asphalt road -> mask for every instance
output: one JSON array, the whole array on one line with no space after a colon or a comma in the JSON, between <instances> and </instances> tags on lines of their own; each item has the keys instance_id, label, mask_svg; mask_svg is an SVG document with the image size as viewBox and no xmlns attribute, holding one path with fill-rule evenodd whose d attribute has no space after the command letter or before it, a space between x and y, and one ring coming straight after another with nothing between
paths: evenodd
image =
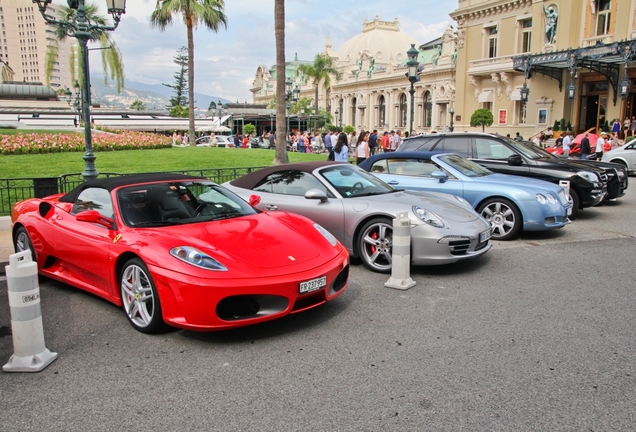
<instances>
[{"instance_id":1,"label":"asphalt road","mask_svg":"<svg viewBox=\"0 0 636 432\"><path fill-rule=\"evenodd\" d=\"M455 431L459 430L482 431L623 431L636 429L636 279L634 275L636 186L631 186L627 197L609 205L583 211L575 222L559 231L526 236L508 243L497 242L489 254L471 263L434 268L417 268L411 272L418 285L405 292L384 288L387 276L370 273L358 263L353 264L349 289L335 301L314 310L261 325L217 333L196 333L177 330L160 336L147 336L132 330L120 309L90 295L47 279L40 279L46 346L60 357L45 370L35 374L0 374L0 431L62 430L71 431L151 430L156 431L302 431ZM0 282L0 363L6 363L13 351L5 282Z\"/></svg>"}]
</instances>

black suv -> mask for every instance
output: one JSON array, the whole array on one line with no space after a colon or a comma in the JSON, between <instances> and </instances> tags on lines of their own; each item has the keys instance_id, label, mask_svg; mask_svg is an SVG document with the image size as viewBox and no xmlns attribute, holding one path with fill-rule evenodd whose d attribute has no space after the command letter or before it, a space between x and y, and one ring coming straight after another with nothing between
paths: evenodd
<instances>
[{"instance_id":1,"label":"black suv","mask_svg":"<svg viewBox=\"0 0 636 432\"><path fill-rule=\"evenodd\" d=\"M533 145L519 142L497 135L477 133L447 133L416 136L406 138L396 151L435 151L455 153L473 160L494 172L530 177L544 180L558 184L562 180L568 180L570 184L570 194L573 202L572 216L580 209L597 205L603 200L607 192L607 175L603 169L571 160L547 156Z\"/></svg>"}]
</instances>

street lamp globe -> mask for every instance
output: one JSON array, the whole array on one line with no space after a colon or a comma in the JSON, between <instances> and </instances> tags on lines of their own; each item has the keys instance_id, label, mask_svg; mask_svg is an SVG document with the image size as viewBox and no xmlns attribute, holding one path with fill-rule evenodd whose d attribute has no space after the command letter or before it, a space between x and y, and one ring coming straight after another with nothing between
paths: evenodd
<instances>
[{"instance_id":1,"label":"street lamp globe","mask_svg":"<svg viewBox=\"0 0 636 432\"><path fill-rule=\"evenodd\" d=\"M125 13L126 4L126 0L106 0L107 8L108 13L113 14L118 14L120 15Z\"/></svg>"},{"instance_id":2,"label":"street lamp globe","mask_svg":"<svg viewBox=\"0 0 636 432\"><path fill-rule=\"evenodd\" d=\"M526 103L528 102L529 94L530 92L526 82L525 84L525 81L521 89L520 90L521 102L525 104Z\"/></svg>"}]
</instances>

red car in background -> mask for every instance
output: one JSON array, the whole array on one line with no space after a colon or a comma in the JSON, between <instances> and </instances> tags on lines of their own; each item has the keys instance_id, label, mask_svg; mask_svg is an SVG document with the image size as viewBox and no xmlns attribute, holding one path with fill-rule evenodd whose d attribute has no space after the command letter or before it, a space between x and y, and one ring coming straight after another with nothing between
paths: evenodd
<instances>
[{"instance_id":1,"label":"red car in background","mask_svg":"<svg viewBox=\"0 0 636 432\"><path fill-rule=\"evenodd\" d=\"M198 331L226 329L258 323L316 307L339 296L348 286L349 258L347 250L321 226L299 215L281 212L260 212L228 190L206 179L172 174L142 174L91 180L66 193L18 202L12 210L13 238L16 252L30 249L40 274L90 292L122 307L133 327L143 333L156 333L167 325Z\"/></svg>"}]
</instances>

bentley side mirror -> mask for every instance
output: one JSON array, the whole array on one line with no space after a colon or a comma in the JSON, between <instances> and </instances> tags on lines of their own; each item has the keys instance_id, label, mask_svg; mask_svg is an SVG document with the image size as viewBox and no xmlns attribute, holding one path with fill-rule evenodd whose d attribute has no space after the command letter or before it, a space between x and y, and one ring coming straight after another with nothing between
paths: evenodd
<instances>
[{"instance_id":1,"label":"bentley side mirror","mask_svg":"<svg viewBox=\"0 0 636 432\"><path fill-rule=\"evenodd\" d=\"M431 177L438 180L440 183L444 183L446 182L448 178L447 174L442 171L435 171L431 173Z\"/></svg>"}]
</instances>

